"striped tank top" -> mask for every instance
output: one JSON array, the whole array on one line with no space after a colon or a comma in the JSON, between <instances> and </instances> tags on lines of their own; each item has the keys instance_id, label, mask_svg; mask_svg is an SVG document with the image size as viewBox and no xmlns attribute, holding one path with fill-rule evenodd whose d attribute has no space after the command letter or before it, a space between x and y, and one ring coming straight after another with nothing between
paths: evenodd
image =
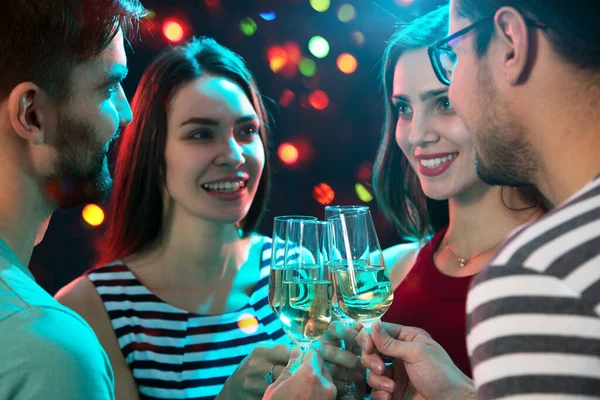
<instances>
[{"instance_id":1,"label":"striped tank top","mask_svg":"<svg viewBox=\"0 0 600 400\"><path fill-rule=\"evenodd\" d=\"M123 262L117 261L94 269L88 273L88 277L95 286L104 304L117 337L120 349L133 374L142 400L153 399L178 399L197 400L214 399L221 390L227 378L231 376L242 360L251 353L257 343L264 342L290 344L290 340L281 329L280 322L268 305L268 284L271 253L271 240L263 236L256 245L262 245L260 265L260 277L247 305L240 310L218 315L204 316L177 308L159 299L141 283Z\"/></svg>"}]
</instances>

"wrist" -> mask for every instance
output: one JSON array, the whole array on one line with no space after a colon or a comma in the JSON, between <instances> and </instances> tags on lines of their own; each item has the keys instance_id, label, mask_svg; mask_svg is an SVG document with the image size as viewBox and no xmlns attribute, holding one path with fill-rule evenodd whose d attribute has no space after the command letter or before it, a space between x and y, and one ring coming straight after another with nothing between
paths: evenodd
<instances>
[{"instance_id":1,"label":"wrist","mask_svg":"<svg viewBox=\"0 0 600 400\"><path fill-rule=\"evenodd\" d=\"M453 394L447 400L477 400L477 390L474 381L465 376L463 382L456 386L455 390L453 390Z\"/></svg>"}]
</instances>

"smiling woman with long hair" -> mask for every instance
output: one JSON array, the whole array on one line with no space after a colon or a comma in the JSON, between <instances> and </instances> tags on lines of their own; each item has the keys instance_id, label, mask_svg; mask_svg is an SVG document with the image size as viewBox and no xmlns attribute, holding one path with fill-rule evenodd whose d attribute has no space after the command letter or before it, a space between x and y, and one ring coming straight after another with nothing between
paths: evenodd
<instances>
[{"instance_id":1,"label":"smiling woman with long hair","mask_svg":"<svg viewBox=\"0 0 600 400\"><path fill-rule=\"evenodd\" d=\"M516 188L488 186L476 174L473 139L448 100L448 87L438 81L429 61L427 47L446 36L448 28L448 6L443 6L399 29L390 40L385 51L382 76L385 96L385 119L382 138L374 170L374 187L377 200L385 214L409 242L384 250L395 291L393 304L382 320L422 329L440 345L465 375L471 376L466 344L465 304L471 278L482 269L508 234L518 226L534 220L546 211L545 199L532 187Z\"/></svg>"},{"instance_id":2,"label":"smiling woman with long hair","mask_svg":"<svg viewBox=\"0 0 600 400\"><path fill-rule=\"evenodd\" d=\"M81 314L95 330L109 356L115 372L117 399L212 398L241 390L260 397L269 384L263 377L270 371L276 378L288 361L290 354L289 341L267 303L267 285L270 261L271 239L254 233L263 213L269 190L269 166L267 153L268 119L260 94L251 74L239 56L211 39L201 38L167 51L156 59L144 73L133 100L134 119L119 140L106 250L95 268L60 291L56 298ZM251 361L238 366L251 353ZM267 347L255 345L267 341Z\"/></svg>"}]
</instances>

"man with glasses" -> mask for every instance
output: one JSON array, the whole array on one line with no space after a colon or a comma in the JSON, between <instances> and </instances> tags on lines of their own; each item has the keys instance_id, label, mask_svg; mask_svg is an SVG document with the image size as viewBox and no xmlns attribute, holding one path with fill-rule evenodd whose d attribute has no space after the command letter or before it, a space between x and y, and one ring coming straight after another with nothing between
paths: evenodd
<instances>
[{"instance_id":1,"label":"man with glasses","mask_svg":"<svg viewBox=\"0 0 600 400\"><path fill-rule=\"evenodd\" d=\"M430 53L435 72L443 83L450 84L450 100L473 136L476 144L476 168L481 178L489 184L513 186L534 184L555 207L549 215L513 234L480 275L473 281L467 304L468 322L468 346L479 398L494 398L529 395L547 399L551 394L563 397L600 396L600 178L600 30L597 25L600 18L600 2L547 0L452 0L451 7L450 37L432 47Z\"/></svg>"},{"instance_id":2,"label":"man with glasses","mask_svg":"<svg viewBox=\"0 0 600 400\"><path fill-rule=\"evenodd\" d=\"M476 148L476 169L481 178L489 184L513 186L534 184L555 208L544 217L512 234L484 270L473 281L467 303L468 325L468 347L479 399L551 399L600 398L600 155L600 3L580 0L451 0L450 36L432 46L429 53L435 73L441 82L449 86L449 97L456 111L474 137ZM430 386L443 387L449 395L460 392L452 389L454 371L428 339L413 328L396 326L385 329L395 338L375 329L372 338L380 352L403 358L413 384L419 392L434 392Z\"/></svg>"}]
</instances>

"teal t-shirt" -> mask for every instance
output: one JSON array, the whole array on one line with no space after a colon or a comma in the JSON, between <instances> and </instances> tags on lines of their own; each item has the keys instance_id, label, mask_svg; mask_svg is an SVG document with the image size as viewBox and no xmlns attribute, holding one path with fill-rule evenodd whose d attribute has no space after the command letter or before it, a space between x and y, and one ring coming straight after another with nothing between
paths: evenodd
<instances>
[{"instance_id":1,"label":"teal t-shirt","mask_svg":"<svg viewBox=\"0 0 600 400\"><path fill-rule=\"evenodd\" d=\"M0 239L0 399L23 400L76 400L114 400L114 376L108 358L91 327L77 314L59 303L37 284L27 268L4 242Z\"/></svg>"}]
</instances>

